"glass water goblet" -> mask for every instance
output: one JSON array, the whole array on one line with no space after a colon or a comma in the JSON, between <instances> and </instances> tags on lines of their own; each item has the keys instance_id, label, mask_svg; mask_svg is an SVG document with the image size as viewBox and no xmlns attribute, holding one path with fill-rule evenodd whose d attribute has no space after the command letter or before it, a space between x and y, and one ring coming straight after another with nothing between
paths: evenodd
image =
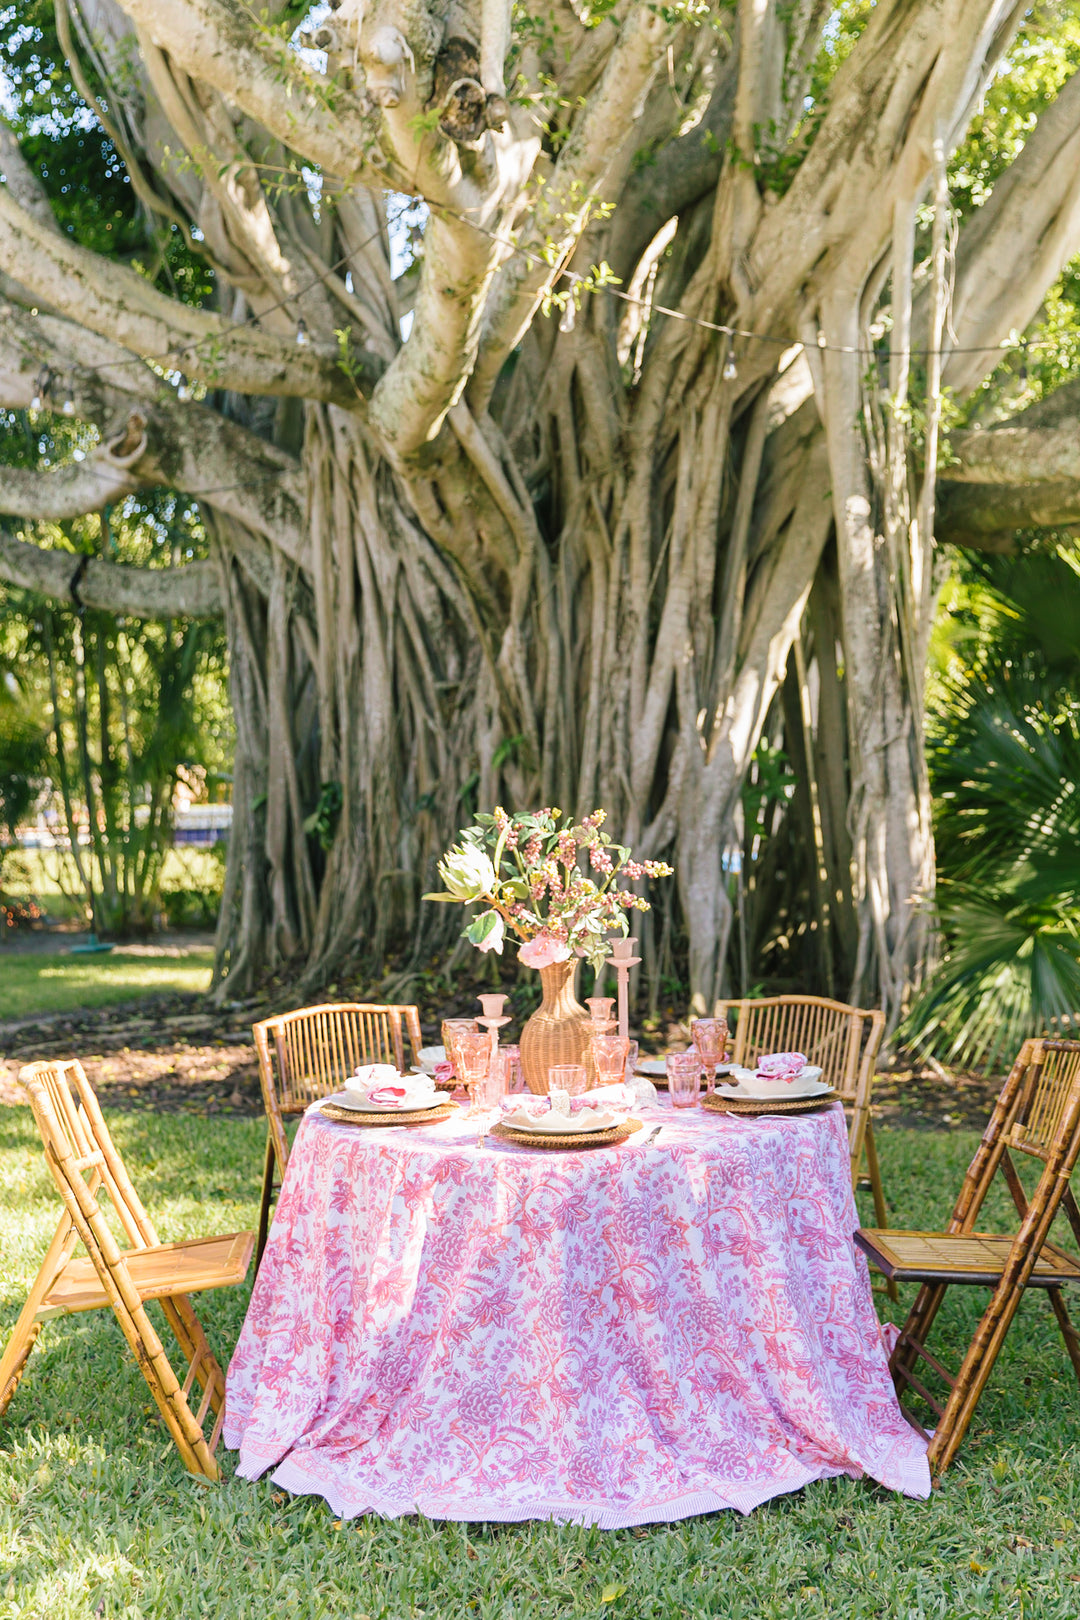
<instances>
[{"instance_id":1,"label":"glass water goblet","mask_svg":"<svg viewBox=\"0 0 1080 1620\"><path fill-rule=\"evenodd\" d=\"M568 1093L571 1097L584 1095L586 1087L586 1071L583 1065L568 1064L551 1066L548 1070L549 1090L562 1090Z\"/></svg>"},{"instance_id":2,"label":"glass water goblet","mask_svg":"<svg viewBox=\"0 0 1080 1620\"><path fill-rule=\"evenodd\" d=\"M481 1146L486 1126L480 1122L487 1105L487 1091L493 1066L493 1036L486 1031L473 1033L461 1032L457 1038L461 1078L468 1092L470 1107L470 1117L476 1119L478 1127L478 1142Z\"/></svg>"},{"instance_id":3,"label":"glass water goblet","mask_svg":"<svg viewBox=\"0 0 1080 1620\"><path fill-rule=\"evenodd\" d=\"M668 1088L672 1106L679 1109L696 1107L699 1101L702 1066L701 1056L696 1049L684 1052L670 1054L666 1061Z\"/></svg>"},{"instance_id":4,"label":"glass water goblet","mask_svg":"<svg viewBox=\"0 0 1080 1620\"><path fill-rule=\"evenodd\" d=\"M716 1066L724 1061L728 1035L728 1025L724 1019L708 1018L693 1018L691 1022L691 1032L694 1044L706 1072L706 1095L713 1095L716 1081Z\"/></svg>"}]
</instances>

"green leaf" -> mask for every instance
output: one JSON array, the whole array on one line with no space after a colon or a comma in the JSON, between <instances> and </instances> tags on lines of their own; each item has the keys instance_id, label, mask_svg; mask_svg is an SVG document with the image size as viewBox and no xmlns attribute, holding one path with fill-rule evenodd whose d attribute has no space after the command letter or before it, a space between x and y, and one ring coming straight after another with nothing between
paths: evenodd
<instances>
[{"instance_id":1,"label":"green leaf","mask_svg":"<svg viewBox=\"0 0 1080 1620\"><path fill-rule=\"evenodd\" d=\"M602 1591L600 1601L605 1604L614 1603L625 1594L628 1589L625 1585L612 1583L605 1586Z\"/></svg>"},{"instance_id":2,"label":"green leaf","mask_svg":"<svg viewBox=\"0 0 1080 1620\"><path fill-rule=\"evenodd\" d=\"M431 901L445 903L459 903L456 896L446 893L424 893L421 898L425 901Z\"/></svg>"}]
</instances>

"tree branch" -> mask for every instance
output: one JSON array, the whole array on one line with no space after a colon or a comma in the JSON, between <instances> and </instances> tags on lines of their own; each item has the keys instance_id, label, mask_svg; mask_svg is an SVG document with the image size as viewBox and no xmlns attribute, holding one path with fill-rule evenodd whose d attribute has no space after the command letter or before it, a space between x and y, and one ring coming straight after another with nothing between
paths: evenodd
<instances>
[{"instance_id":1,"label":"tree branch","mask_svg":"<svg viewBox=\"0 0 1080 1620\"><path fill-rule=\"evenodd\" d=\"M362 401L328 349L302 348L254 327L244 327L161 294L140 275L50 231L19 206L6 190L0 187L0 266L55 310L137 354L151 356L166 368L179 369L213 387L226 387L238 392L319 399L356 410Z\"/></svg>"},{"instance_id":2,"label":"tree branch","mask_svg":"<svg viewBox=\"0 0 1080 1620\"><path fill-rule=\"evenodd\" d=\"M255 8L246 9L234 0L117 0L124 11L159 48L167 52L190 76L212 86L291 149L344 180L358 180L374 156L381 160L377 147L378 125L365 100L307 70L282 38L254 26ZM368 174L375 184L387 183L386 173Z\"/></svg>"},{"instance_id":3,"label":"tree branch","mask_svg":"<svg viewBox=\"0 0 1080 1620\"><path fill-rule=\"evenodd\" d=\"M83 462L79 481L73 468L42 476L41 501L59 501L65 480L74 502L76 487L88 495L80 511L89 511L129 490L158 486L172 487L212 505L266 536L295 561L305 561L304 499L300 466L293 457L203 404L179 401L172 390L146 366L133 362L124 351L68 321L49 316L32 317L13 309L0 313L0 408L26 409L40 389L43 371L51 378L45 403L55 406L70 399L77 417L94 425L114 447L127 442L128 456L121 478L112 450L113 487L102 463L110 462L107 448L99 462L99 483L91 482L90 461ZM23 498L6 495L8 469L0 469L0 507L30 517L76 515L74 509L59 511L33 504L32 485ZM142 449L136 458L129 451L140 437ZM133 434L131 424L137 416L140 426Z\"/></svg>"},{"instance_id":4,"label":"tree branch","mask_svg":"<svg viewBox=\"0 0 1080 1620\"><path fill-rule=\"evenodd\" d=\"M218 574L212 562L199 561L178 569L142 569L90 559L82 568L83 559L69 553L45 550L0 530L0 581L60 600L139 618L191 617L195 618L216 617L223 611Z\"/></svg>"},{"instance_id":5,"label":"tree branch","mask_svg":"<svg viewBox=\"0 0 1080 1620\"><path fill-rule=\"evenodd\" d=\"M1033 321L1049 286L1064 264L1080 249L1080 71L1067 80L1054 101L1039 117L1022 150L996 183L990 196L964 226L958 246L951 326L960 349L990 349ZM955 352L946 360L944 380L961 398L978 385L994 362L993 353Z\"/></svg>"},{"instance_id":6,"label":"tree branch","mask_svg":"<svg viewBox=\"0 0 1080 1620\"><path fill-rule=\"evenodd\" d=\"M129 427L116 439L103 442L83 460L50 471L0 466L0 510L12 516L56 521L78 517L121 499L147 481L131 470L147 449L142 419L134 416Z\"/></svg>"},{"instance_id":7,"label":"tree branch","mask_svg":"<svg viewBox=\"0 0 1080 1620\"><path fill-rule=\"evenodd\" d=\"M482 354L469 387L470 408L477 417L483 414L501 366L532 320L546 289L551 288L588 222L588 206L625 149L635 117L670 32L659 15L640 6L628 19L606 66L598 88L572 130L546 183L539 188L528 226L518 234L519 251L503 265L486 314Z\"/></svg>"}]
</instances>

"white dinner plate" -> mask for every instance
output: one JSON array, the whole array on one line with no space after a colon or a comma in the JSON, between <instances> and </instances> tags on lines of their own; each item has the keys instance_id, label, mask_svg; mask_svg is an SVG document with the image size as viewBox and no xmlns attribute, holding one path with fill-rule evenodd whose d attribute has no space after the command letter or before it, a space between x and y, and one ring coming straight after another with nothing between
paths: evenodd
<instances>
[{"instance_id":1,"label":"white dinner plate","mask_svg":"<svg viewBox=\"0 0 1080 1620\"><path fill-rule=\"evenodd\" d=\"M447 1100L445 1094L437 1092L417 1100L406 1100L399 1104L373 1103L360 1093L347 1091L330 1098L337 1106L357 1112L380 1113L409 1112L439 1106Z\"/></svg>"},{"instance_id":2,"label":"white dinner plate","mask_svg":"<svg viewBox=\"0 0 1080 1620\"><path fill-rule=\"evenodd\" d=\"M446 1062L445 1046L439 1045L422 1048L419 1053L419 1066L413 1066L413 1072L421 1072L432 1073L436 1065Z\"/></svg>"},{"instance_id":3,"label":"white dinner plate","mask_svg":"<svg viewBox=\"0 0 1080 1620\"><path fill-rule=\"evenodd\" d=\"M565 1135L609 1129L621 1123L627 1116L623 1114L619 1115L607 1110L587 1108L569 1116L547 1113L527 1117L517 1114L506 1116L502 1122L510 1129L525 1132Z\"/></svg>"}]
</instances>

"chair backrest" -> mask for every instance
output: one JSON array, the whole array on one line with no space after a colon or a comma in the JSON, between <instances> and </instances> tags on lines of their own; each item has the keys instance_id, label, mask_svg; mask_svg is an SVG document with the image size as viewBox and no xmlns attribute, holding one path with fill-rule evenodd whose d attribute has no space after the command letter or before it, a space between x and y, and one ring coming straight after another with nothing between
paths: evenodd
<instances>
[{"instance_id":1,"label":"chair backrest","mask_svg":"<svg viewBox=\"0 0 1080 1620\"><path fill-rule=\"evenodd\" d=\"M950 1233L972 1231L995 1175L1001 1169L1022 1220L1043 1215L1050 1219L1062 1199L1076 1238L1080 1243L1080 1209L1068 1183L1080 1153L1080 1042L1035 1039L1026 1040L1006 1080L967 1174L949 1226ZM1009 1154L1010 1148L1040 1160L1045 1168L1030 1196L1024 1190Z\"/></svg>"},{"instance_id":2,"label":"chair backrest","mask_svg":"<svg viewBox=\"0 0 1080 1620\"><path fill-rule=\"evenodd\" d=\"M421 1043L419 1015L416 1005L328 1004L287 1013L254 1024L253 1029L266 1111L287 1114L302 1112L308 1105L342 1088L360 1063L390 1063L403 1073L406 1066L404 1034L408 1035L411 1061L418 1062Z\"/></svg>"},{"instance_id":3,"label":"chair backrest","mask_svg":"<svg viewBox=\"0 0 1080 1620\"><path fill-rule=\"evenodd\" d=\"M1030 1042L1025 1074L1008 1121L1007 1142L1010 1147L1047 1163L1064 1126L1067 1135L1071 1128L1069 1121L1080 1102L1080 1042L1039 1040Z\"/></svg>"},{"instance_id":4,"label":"chair backrest","mask_svg":"<svg viewBox=\"0 0 1080 1620\"><path fill-rule=\"evenodd\" d=\"M29 1094L35 1119L44 1144L46 1160L66 1206L92 1257L105 1263L98 1222L107 1235L108 1255L119 1252L97 1197L103 1184L133 1250L155 1246L159 1239L107 1129L94 1091L79 1060L35 1062L22 1068L19 1078ZM79 1101L72 1094L72 1081Z\"/></svg>"},{"instance_id":5,"label":"chair backrest","mask_svg":"<svg viewBox=\"0 0 1080 1620\"><path fill-rule=\"evenodd\" d=\"M784 1051L799 1051L806 1055L808 1062L822 1068L824 1078L846 1101L854 1101L861 1081L870 1077L886 1022L883 1014L812 996L793 995L765 998L722 1001L716 1003L715 1016L726 1018L732 1031L731 1061L752 1068L763 1054Z\"/></svg>"}]
</instances>

